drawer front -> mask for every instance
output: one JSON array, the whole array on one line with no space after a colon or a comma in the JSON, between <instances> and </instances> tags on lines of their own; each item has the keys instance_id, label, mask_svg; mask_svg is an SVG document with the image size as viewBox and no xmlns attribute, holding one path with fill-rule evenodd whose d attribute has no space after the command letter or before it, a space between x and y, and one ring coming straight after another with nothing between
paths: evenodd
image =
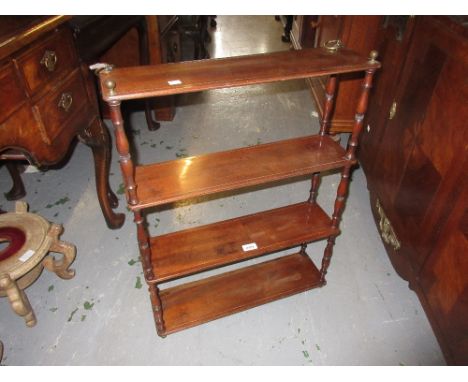
<instances>
[{"instance_id":1,"label":"drawer front","mask_svg":"<svg viewBox=\"0 0 468 382\"><path fill-rule=\"evenodd\" d=\"M18 67L24 78L28 92L31 96L40 90L43 85L54 81L63 77L74 69L78 65L73 46L73 41L69 31L64 28L51 36L43 42L39 44L22 55L17 59Z\"/></svg>"},{"instance_id":2,"label":"drawer front","mask_svg":"<svg viewBox=\"0 0 468 382\"><path fill-rule=\"evenodd\" d=\"M15 110L19 108L24 101L26 97L21 87L17 76L15 72L13 64L11 62L0 68L0 123L6 120Z\"/></svg>"},{"instance_id":3,"label":"drawer front","mask_svg":"<svg viewBox=\"0 0 468 382\"><path fill-rule=\"evenodd\" d=\"M6 119L0 123L0 151L9 148L16 148L29 149L33 150L38 144L43 144L37 133L39 127L29 103L22 103L24 104Z\"/></svg>"},{"instance_id":4,"label":"drawer front","mask_svg":"<svg viewBox=\"0 0 468 382\"><path fill-rule=\"evenodd\" d=\"M83 108L88 102L86 89L79 71L77 69L75 73L53 92L40 100L35 106L41 118L43 127L41 132L44 139L47 143L51 144L56 137L65 129L75 129L74 122L77 116Z\"/></svg>"}]
</instances>

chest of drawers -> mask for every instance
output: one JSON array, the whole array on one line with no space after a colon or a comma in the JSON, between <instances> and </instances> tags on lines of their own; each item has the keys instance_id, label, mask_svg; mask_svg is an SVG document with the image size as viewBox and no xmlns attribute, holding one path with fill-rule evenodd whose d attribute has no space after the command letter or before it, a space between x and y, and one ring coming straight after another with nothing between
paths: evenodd
<instances>
[{"instance_id":1,"label":"chest of drawers","mask_svg":"<svg viewBox=\"0 0 468 382\"><path fill-rule=\"evenodd\" d=\"M43 17L32 17L6 16L1 19L0 37L0 159L17 159L23 157L39 167L57 164L65 157L73 140L77 137L92 148L95 162L97 193L108 226L115 228L123 224L123 215L116 215L112 211L118 200L109 188L108 179L110 149L108 134L99 116L94 87L90 84L88 70L79 61L71 31L64 22L69 18L65 16Z\"/></svg>"}]
</instances>

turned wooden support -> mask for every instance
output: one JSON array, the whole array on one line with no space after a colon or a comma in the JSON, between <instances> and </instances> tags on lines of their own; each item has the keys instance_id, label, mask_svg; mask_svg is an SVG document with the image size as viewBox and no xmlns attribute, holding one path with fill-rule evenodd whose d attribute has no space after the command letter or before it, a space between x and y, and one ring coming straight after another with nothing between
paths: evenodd
<instances>
[{"instance_id":1,"label":"turned wooden support","mask_svg":"<svg viewBox=\"0 0 468 382\"><path fill-rule=\"evenodd\" d=\"M154 280L153 268L151 261L151 251L149 234L143 217L141 211L134 211L134 221L137 226L137 238L139 246L141 260L146 281ZM148 286L154 318L158 335L164 337L165 330L162 312L162 306L157 285L149 283Z\"/></svg>"},{"instance_id":2,"label":"turned wooden support","mask_svg":"<svg viewBox=\"0 0 468 382\"><path fill-rule=\"evenodd\" d=\"M124 125L119 102L112 101L108 103L110 111L112 123L113 123L117 150L119 154L119 161L126 191L127 200L130 205L134 205L138 204L138 200L136 192L136 187L134 177L134 165L130 154L129 143L124 129Z\"/></svg>"},{"instance_id":3,"label":"turned wooden support","mask_svg":"<svg viewBox=\"0 0 468 382\"><path fill-rule=\"evenodd\" d=\"M319 135L323 136L329 133L329 131L331 116L333 110L336 90L337 86L337 78L335 75L331 75L328 79L326 86L324 107L323 109L323 113L321 121L321 125Z\"/></svg>"},{"instance_id":4,"label":"turned wooden support","mask_svg":"<svg viewBox=\"0 0 468 382\"><path fill-rule=\"evenodd\" d=\"M308 201L310 203L316 203L316 199L318 194L318 190L320 183L321 179L319 171L318 173L314 173L312 176L310 193Z\"/></svg>"},{"instance_id":5,"label":"turned wooden support","mask_svg":"<svg viewBox=\"0 0 468 382\"><path fill-rule=\"evenodd\" d=\"M337 196L335 200L334 209L332 217L332 226L334 229L338 229L342 214L344 210L347 195L349 186L349 180L351 165L346 165L343 169L340 183L337 190ZM325 278L330 262L335 241L336 236L330 236L328 239L326 248L325 249L320 272L321 276L321 282L324 286L326 282Z\"/></svg>"},{"instance_id":6,"label":"turned wooden support","mask_svg":"<svg viewBox=\"0 0 468 382\"><path fill-rule=\"evenodd\" d=\"M324 136L329 134L330 122L332 113L334 106L335 96L337 85L337 78L334 74L328 78L326 86L326 91L323 112L319 134L320 136ZM312 174L312 179L309 199L307 200L311 203L315 203L320 182L320 173L319 172Z\"/></svg>"},{"instance_id":7,"label":"turned wooden support","mask_svg":"<svg viewBox=\"0 0 468 382\"><path fill-rule=\"evenodd\" d=\"M134 221L137 226L137 238L139 246L141 262L142 263L146 281L150 281L154 279L154 276L151 263L151 256L150 239L148 231L143 217L141 211L134 211Z\"/></svg>"},{"instance_id":8,"label":"turned wooden support","mask_svg":"<svg viewBox=\"0 0 468 382\"><path fill-rule=\"evenodd\" d=\"M154 284L149 284L148 287L149 292L153 311L153 314L155 322L158 335L164 338L165 336L165 326L163 318L163 310L159 293L159 288Z\"/></svg>"},{"instance_id":9,"label":"turned wooden support","mask_svg":"<svg viewBox=\"0 0 468 382\"><path fill-rule=\"evenodd\" d=\"M372 86L372 80L376 69L369 69L366 72L362 85L362 90L357 105L354 124L353 131L348 144L348 148L346 153L346 157L350 162L343 168L340 183L337 190L337 196L335 201L332 219L332 228L338 229L343 211L344 211L350 180L350 171L355 159L355 152L357 147L360 134L362 130L363 122L367 109L370 90ZM331 259L336 236L332 236L328 238L327 245L325 249L320 272L321 274L321 282L323 285L326 283L325 278ZM370 60L375 62L378 52L372 51Z\"/></svg>"},{"instance_id":10,"label":"turned wooden support","mask_svg":"<svg viewBox=\"0 0 468 382\"><path fill-rule=\"evenodd\" d=\"M327 245L325 249L320 271L320 282L322 286L326 285L326 281L325 277L331 260L333 249L335 242L335 236L330 236L327 241Z\"/></svg>"},{"instance_id":11,"label":"turned wooden support","mask_svg":"<svg viewBox=\"0 0 468 382\"><path fill-rule=\"evenodd\" d=\"M375 73L376 69L367 70L363 81L362 86L361 94L359 98L355 116L354 124L352 134L349 140L346 154L346 158L350 160L355 160L355 152L357 148L360 134L361 134L364 119L368 104L369 97L369 93L372 86L372 82L374 73Z\"/></svg>"}]
</instances>

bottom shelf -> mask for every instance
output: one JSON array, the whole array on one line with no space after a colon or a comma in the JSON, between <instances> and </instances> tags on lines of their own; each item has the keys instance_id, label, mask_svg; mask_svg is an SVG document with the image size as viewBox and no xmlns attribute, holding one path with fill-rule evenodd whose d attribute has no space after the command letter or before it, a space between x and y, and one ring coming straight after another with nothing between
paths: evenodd
<instances>
[{"instance_id":1,"label":"bottom shelf","mask_svg":"<svg viewBox=\"0 0 468 382\"><path fill-rule=\"evenodd\" d=\"M308 256L299 254L294 254L211 277L197 281L162 290L160 294L166 332L159 335L165 335L257 306L269 302L320 286L320 273Z\"/></svg>"}]
</instances>

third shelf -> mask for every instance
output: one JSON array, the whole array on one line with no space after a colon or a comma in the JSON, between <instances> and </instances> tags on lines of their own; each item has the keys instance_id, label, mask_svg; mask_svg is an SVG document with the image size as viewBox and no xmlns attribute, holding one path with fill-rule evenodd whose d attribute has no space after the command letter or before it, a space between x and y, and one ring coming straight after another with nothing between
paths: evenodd
<instances>
[{"instance_id":1,"label":"third shelf","mask_svg":"<svg viewBox=\"0 0 468 382\"><path fill-rule=\"evenodd\" d=\"M328 237L339 232L331 227L331 220L317 203L304 202L237 218L155 237L151 239L152 266L155 279L151 282L163 282L198 272L233 263L294 246Z\"/></svg>"}]
</instances>

